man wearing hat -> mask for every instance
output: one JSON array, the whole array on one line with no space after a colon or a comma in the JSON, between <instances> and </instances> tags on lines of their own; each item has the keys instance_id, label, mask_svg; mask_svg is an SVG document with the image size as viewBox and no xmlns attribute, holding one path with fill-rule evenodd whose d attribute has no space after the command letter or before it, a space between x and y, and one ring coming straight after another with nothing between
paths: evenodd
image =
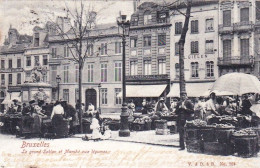
<instances>
[{"instance_id":1,"label":"man wearing hat","mask_svg":"<svg viewBox=\"0 0 260 168\"><path fill-rule=\"evenodd\" d=\"M19 103L17 99L15 99L13 100L14 104L13 109L14 107L15 112L21 112L21 105L17 104Z\"/></svg>"},{"instance_id":2,"label":"man wearing hat","mask_svg":"<svg viewBox=\"0 0 260 168\"><path fill-rule=\"evenodd\" d=\"M72 120L70 120L70 130L69 130L71 134L76 134L76 130L78 129L76 129L79 124L79 121L78 114L75 108L71 105L66 102L68 101L62 101L61 104L64 110L65 119L66 118L72 118Z\"/></svg>"},{"instance_id":3,"label":"man wearing hat","mask_svg":"<svg viewBox=\"0 0 260 168\"><path fill-rule=\"evenodd\" d=\"M191 118L191 116L194 112L194 105L187 97L187 96L186 92L181 92L181 100L177 103L176 110L176 114L178 115L177 119L177 123L179 135L180 150L184 150L185 149L184 138L184 127L186 123L186 120L190 120Z\"/></svg>"},{"instance_id":4,"label":"man wearing hat","mask_svg":"<svg viewBox=\"0 0 260 168\"><path fill-rule=\"evenodd\" d=\"M161 112L168 111L168 109L164 101L164 99L165 98L161 97L155 106L155 109L156 113Z\"/></svg>"}]
</instances>

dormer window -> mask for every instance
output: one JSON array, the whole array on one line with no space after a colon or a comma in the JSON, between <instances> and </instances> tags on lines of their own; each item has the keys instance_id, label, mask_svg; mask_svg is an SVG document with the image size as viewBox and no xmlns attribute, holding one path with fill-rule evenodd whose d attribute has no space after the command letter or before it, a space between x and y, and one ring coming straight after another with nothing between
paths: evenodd
<instances>
[{"instance_id":1,"label":"dormer window","mask_svg":"<svg viewBox=\"0 0 260 168\"><path fill-rule=\"evenodd\" d=\"M131 26L138 26L138 16L132 16L131 22Z\"/></svg>"},{"instance_id":2,"label":"dormer window","mask_svg":"<svg viewBox=\"0 0 260 168\"><path fill-rule=\"evenodd\" d=\"M167 23L167 21L168 13L166 12L158 12L157 15L157 22L160 23Z\"/></svg>"},{"instance_id":3,"label":"dormer window","mask_svg":"<svg viewBox=\"0 0 260 168\"><path fill-rule=\"evenodd\" d=\"M152 22L152 16L150 11L146 11L144 14L144 25L151 24Z\"/></svg>"},{"instance_id":4,"label":"dormer window","mask_svg":"<svg viewBox=\"0 0 260 168\"><path fill-rule=\"evenodd\" d=\"M39 33L35 33L34 36L34 47L38 47L39 45Z\"/></svg>"}]
</instances>

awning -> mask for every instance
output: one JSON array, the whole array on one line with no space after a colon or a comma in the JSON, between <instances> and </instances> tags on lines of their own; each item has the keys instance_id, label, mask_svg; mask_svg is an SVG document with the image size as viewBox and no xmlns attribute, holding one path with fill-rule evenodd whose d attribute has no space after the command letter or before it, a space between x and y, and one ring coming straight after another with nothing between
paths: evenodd
<instances>
[{"instance_id":1,"label":"awning","mask_svg":"<svg viewBox=\"0 0 260 168\"><path fill-rule=\"evenodd\" d=\"M126 85L126 97L159 97L165 89L167 85L166 84L164 85ZM122 92L121 92L116 96L118 97L122 97Z\"/></svg>"},{"instance_id":2,"label":"awning","mask_svg":"<svg viewBox=\"0 0 260 168\"><path fill-rule=\"evenodd\" d=\"M15 100L15 99L19 101L17 102L21 102L21 92L12 92L11 95L11 100Z\"/></svg>"},{"instance_id":3,"label":"awning","mask_svg":"<svg viewBox=\"0 0 260 168\"><path fill-rule=\"evenodd\" d=\"M209 96L210 92L210 90L212 87L214 83L212 82L208 83L186 83L186 88L187 96L190 97ZM168 93L167 97L180 97L180 92L179 83L176 83L172 84L169 94Z\"/></svg>"},{"instance_id":4,"label":"awning","mask_svg":"<svg viewBox=\"0 0 260 168\"><path fill-rule=\"evenodd\" d=\"M6 96L5 97L5 98L1 104L11 104L12 102L10 93L7 92Z\"/></svg>"}]
</instances>

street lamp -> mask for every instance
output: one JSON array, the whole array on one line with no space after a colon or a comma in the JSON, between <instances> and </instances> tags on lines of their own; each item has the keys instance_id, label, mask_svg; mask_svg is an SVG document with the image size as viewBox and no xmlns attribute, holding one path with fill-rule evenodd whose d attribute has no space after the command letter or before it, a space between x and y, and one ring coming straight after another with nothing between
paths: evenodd
<instances>
[{"instance_id":1,"label":"street lamp","mask_svg":"<svg viewBox=\"0 0 260 168\"><path fill-rule=\"evenodd\" d=\"M99 112L101 115L101 108L100 103L101 105L100 101L101 103L100 97L101 99L100 95L101 87L101 83L98 84L99 94Z\"/></svg>"},{"instance_id":2,"label":"street lamp","mask_svg":"<svg viewBox=\"0 0 260 168\"><path fill-rule=\"evenodd\" d=\"M130 24L129 20L126 20L127 16L125 15L123 15L119 14L121 15L117 18L118 30L119 34L123 35L122 36L122 75L122 103L123 101L122 108L122 112L120 116L120 127L119 136L123 137L127 137L130 136L130 132L128 123L128 119L129 115L127 111L126 96L126 86L125 75L126 77L125 70L125 54L126 36L129 36ZM122 31L122 32L120 31L121 29Z\"/></svg>"},{"instance_id":3,"label":"street lamp","mask_svg":"<svg viewBox=\"0 0 260 168\"><path fill-rule=\"evenodd\" d=\"M59 100L59 92L60 88L59 90L59 85L61 81L61 78L58 74L56 77L56 81L58 85L57 84L58 88L58 102Z\"/></svg>"}]
</instances>

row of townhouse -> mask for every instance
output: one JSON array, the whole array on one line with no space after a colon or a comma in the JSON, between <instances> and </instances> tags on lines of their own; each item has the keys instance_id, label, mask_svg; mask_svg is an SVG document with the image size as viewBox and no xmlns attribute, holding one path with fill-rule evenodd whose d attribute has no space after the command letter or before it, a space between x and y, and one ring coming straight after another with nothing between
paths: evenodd
<instances>
[{"instance_id":1,"label":"row of townhouse","mask_svg":"<svg viewBox=\"0 0 260 168\"><path fill-rule=\"evenodd\" d=\"M185 64L184 68L187 94L191 97L198 96L208 90L219 76L231 72L241 72L250 73L259 77L260 62L258 54L260 51L259 47L260 25L259 4L256 0L244 1L198 1L194 2L191 11L191 16L185 44ZM174 97L179 95L179 52L178 43L185 17L174 9L175 8L185 13L186 8L180 4L169 10L163 6L152 2L145 2L140 4L132 15L129 36L126 41L126 95L128 99L133 99L136 105L140 106L143 98L149 100L156 100L162 96ZM59 93L61 98L74 105L78 97L78 64L65 58L72 57L70 50L63 40L58 38L51 23L47 23L45 28L35 27L33 36L30 43L19 54L11 55L14 53L7 55L1 48L1 101L10 92L19 90L19 84L30 80L31 70L39 64L48 70L42 81L52 84L52 99L57 99L57 87L56 78L58 74L61 78ZM89 37L96 40L89 48L88 57L83 67L82 94L84 104L93 103L96 108L100 106L103 112L119 112L122 102L121 98L122 72L122 58L121 37L118 33L117 24L96 25ZM70 18L60 17L56 20L66 32L70 32ZM5 48L12 49L12 45L6 43ZM12 62L7 59L12 59Z\"/></svg>"}]
</instances>

